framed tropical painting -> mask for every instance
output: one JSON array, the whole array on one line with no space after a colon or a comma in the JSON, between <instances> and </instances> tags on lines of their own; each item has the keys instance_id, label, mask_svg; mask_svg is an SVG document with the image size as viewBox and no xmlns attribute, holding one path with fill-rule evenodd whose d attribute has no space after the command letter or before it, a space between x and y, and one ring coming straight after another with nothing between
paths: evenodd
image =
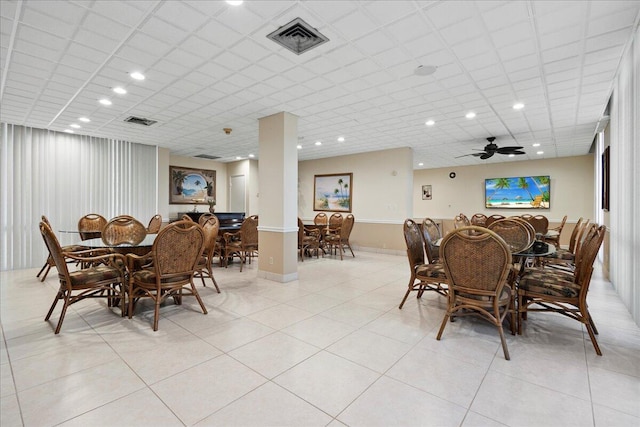
<instances>
[{"instance_id":1,"label":"framed tropical painting","mask_svg":"<svg viewBox=\"0 0 640 427\"><path fill-rule=\"evenodd\" d=\"M550 176L529 176L486 179L484 188L486 208L513 209L550 209Z\"/></svg>"},{"instance_id":2,"label":"framed tropical painting","mask_svg":"<svg viewBox=\"0 0 640 427\"><path fill-rule=\"evenodd\" d=\"M194 205L201 204L208 204L211 199L215 201L216 195L216 170L197 169L174 166L169 166L170 170L169 191L169 204L190 204Z\"/></svg>"},{"instance_id":3,"label":"framed tropical painting","mask_svg":"<svg viewBox=\"0 0 640 427\"><path fill-rule=\"evenodd\" d=\"M352 173L342 173L338 174L314 175L314 211L352 212Z\"/></svg>"}]
</instances>

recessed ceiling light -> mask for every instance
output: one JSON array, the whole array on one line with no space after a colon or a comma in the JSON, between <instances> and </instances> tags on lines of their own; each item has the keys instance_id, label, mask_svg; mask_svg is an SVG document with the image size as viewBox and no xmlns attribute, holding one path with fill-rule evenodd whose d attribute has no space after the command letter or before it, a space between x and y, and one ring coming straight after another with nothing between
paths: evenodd
<instances>
[{"instance_id":1,"label":"recessed ceiling light","mask_svg":"<svg viewBox=\"0 0 640 427\"><path fill-rule=\"evenodd\" d=\"M70 124L70 127L74 128L78 129L76 128L81 128L81 126L77 124L73 123L74 124Z\"/></svg>"},{"instance_id":2,"label":"recessed ceiling light","mask_svg":"<svg viewBox=\"0 0 640 427\"><path fill-rule=\"evenodd\" d=\"M106 106L112 105L112 102L108 99L104 98L99 100L99 103Z\"/></svg>"},{"instance_id":3,"label":"recessed ceiling light","mask_svg":"<svg viewBox=\"0 0 640 427\"><path fill-rule=\"evenodd\" d=\"M509 154L508 157L515 157L515 154Z\"/></svg>"},{"instance_id":4,"label":"recessed ceiling light","mask_svg":"<svg viewBox=\"0 0 640 427\"><path fill-rule=\"evenodd\" d=\"M476 117L476 113L474 112L469 112L464 116L468 119L472 119Z\"/></svg>"},{"instance_id":5,"label":"recessed ceiling light","mask_svg":"<svg viewBox=\"0 0 640 427\"><path fill-rule=\"evenodd\" d=\"M144 80L145 78L145 77L142 73L138 72L134 72L130 74L131 78L135 79L136 80Z\"/></svg>"},{"instance_id":6,"label":"recessed ceiling light","mask_svg":"<svg viewBox=\"0 0 640 427\"><path fill-rule=\"evenodd\" d=\"M544 154L544 151L537 151L537 154L540 155Z\"/></svg>"},{"instance_id":7,"label":"recessed ceiling light","mask_svg":"<svg viewBox=\"0 0 640 427\"><path fill-rule=\"evenodd\" d=\"M120 87L114 87L113 90L115 93L120 94L126 94L127 92L124 88Z\"/></svg>"},{"instance_id":8,"label":"recessed ceiling light","mask_svg":"<svg viewBox=\"0 0 640 427\"><path fill-rule=\"evenodd\" d=\"M302 145L298 144L297 147L298 150L302 149Z\"/></svg>"},{"instance_id":9,"label":"recessed ceiling light","mask_svg":"<svg viewBox=\"0 0 640 427\"><path fill-rule=\"evenodd\" d=\"M512 108L515 110L519 110L524 108L524 104L522 103L515 103Z\"/></svg>"},{"instance_id":10,"label":"recessed ceiling light","mask_svg":"<svg viewBox=\"0 0 640 427\"><path fill-rule=\"evenodd\" d=\"M417 166L422 166L425 164L421 162L417 164L419 165Z\"/></svg>"},{"instance_id":11,"label":"recessed ceiling light","mask_svg":"<svg viewBox=\"0 0 640 427\"><path fill-rule=\"evenodd\" d=\"M226 0L226 3L230 4L228 5L236 6L241 5L243 2L243 0Z\"/></svg>"},{"instance_id":12,"label":"recessed ceiling light","mask_svg":"<svg viewBox=\"0 0 640 427\"><path fill-rule=\"evenodd\" d=\"M249 154L248 156L249 158L253 158L256 156L253 154Z\"/></svg>"},{"instance_id":13,"label":"recessed ceiling light","mask_svg":"<svg viewBox=\"0 0 640 427\"><path fill-rule=\"evenodd\" d=\"M65 129L64 132L67 133L74 133L74 131L70 129Z\"/></svg>"},{"instance_id":14,"label":"recessed ceiling light","mask_svg":"<svg viewBox=\"0 0 640 427\"><path fill-rule=\"evenodd\" d=\"M337 141L340 142L344 142L345 140L346 139L342 136L341 136L337 138Z\"/></svg>"},{"instance_id":15,"label":"recessed ceiling light","mask_svg":"<svg viewBox=\"0 0 640 427\"><path fill-rule=\"evenodd\" d=\"M236 158L236 160L240 160L243 158L240 156L236 156L235 160Z\"/></svg>"},{"instance_id":16,"label":"recessed ceiling light","mask_svg":"<svg viewBox=\"0 0 640 427\"><path fill-rule=\"evenodd\" d=\"M540 145L540 143L535 143L531 145L534 147L539 147Z\"/></svg>"},{"instance_id":17,"label":"recessed ceiling light","mask_svg":"<svg viewBox=\"0 0 640 427\"><path fill-rule=\"evenodd\" d=\"M315 145L318 146L322 145L322 142L321 141L317 141L316 140Z\"/></svg>"},{"instance_id":18,"label":"recessed ceiling light","mask_svg":"<svg viewBox=\"0 0 640 427\"><path fill-rule=\"evenodd\" d=\"M89 118L85 117L81 117L77 119L79 120L79 121L87 123L91 121Z\"/></svg>"},{"instance_id":19,"label":"recessed ceiling light","mask_svg":"<svg viewBox=\"0 0 640 427\"><path fill-rule=\"evenodd\" d=\"M433 126L435 123L435 121L433 120L429 120L425 122L425 125L429 126Z\"/></svg>"},{"instance_id":20,"label":"recessed ceiling light","mask_svg":"<svg viewBox=\"0 0 640 427\"><path fill-rule=\"evenodd\" d=\"M421 65L414 70L414 74L420 76L427 76L433 74L437 70L437 66L429 65L425 66Z\"/></svg>"}]
</instances>

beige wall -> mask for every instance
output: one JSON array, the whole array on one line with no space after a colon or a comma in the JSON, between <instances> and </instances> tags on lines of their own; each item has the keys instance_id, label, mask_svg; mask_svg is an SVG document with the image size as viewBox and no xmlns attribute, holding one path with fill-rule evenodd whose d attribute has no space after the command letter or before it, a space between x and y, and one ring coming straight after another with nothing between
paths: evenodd
<instances>
[{"instance_id":1,"label":"beige wall","mask_svg":"<svg viewBox=\"0 0 640 427\"><path fill-rule=\"evenodd\" d=\"M169 166L177 166L206 169L216 171L216 210L225 211L227 207L227 188L228 181L226 164L211 160L173 155L169 154L169 150L160 148L158 158L158 176L159 182L158 189L159 211L163 217L164 221L177 218L179 212L189 211L193 209L193 205L187 204L169 204ZM208 211L208 205L198 205L198 212L204 212Z\"/></svg>"},{"instance_id":2,"label":"beige wall","mask_svg":"<svg viewBox=\"0 0 640 427\"><path fill-rule=\"evenodd\" d=\"M593 154L583 156L555 158L546 160L525 161L501 163L487 163L476 166L418 170L414 171L413 188L414 215L416 219L427 217L442 219L446 231L452 228L452 220L460 211L470 217L475 213L511 215L538 212L548 217L551 223L559 223L564 215L568 215L568 222L573 223L580 217L594 219L594 177ZM529 209L485 209L484 184L486 178L529 176L549 174L551 181L551 209L541 211ZM421 185L432 185L432 200L422 200ZM454 179L449 178L450 171L457 173Z\"/></svg>"}]
</instances>

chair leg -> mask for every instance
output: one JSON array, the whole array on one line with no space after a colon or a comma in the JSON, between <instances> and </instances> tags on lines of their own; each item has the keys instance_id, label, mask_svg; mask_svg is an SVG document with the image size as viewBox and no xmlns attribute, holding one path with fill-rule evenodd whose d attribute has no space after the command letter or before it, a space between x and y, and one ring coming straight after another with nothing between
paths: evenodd
<instances>
[{"instance_id":1,"label":"chair leg","mask_svg":"<svg viewBox=\"0 0 640 427\"><path fill-rule=\"evenodd\" d=\"M61 328L67 309L70 304L69 302L70 300L70 294L66 294L64 299L64 303L60 316L57 326L55 330L55 334L57 334L60 332Z\"/></svg>"},{"instance_id":2,"label":"chair leg","mask_svg":"<svg viewBox=\"0 0 640 427\"><path fill-rule=\"evenodd\" d=\"M160 295L156 295L154 313L154 319L153 330L156 331L158 330L159 317L159 313L161 301Z\"/></svg>"},{"instance_id":3,"label":"chair leg","mask_svg":"<svg viewBox=\"0 0 640 427\"><path fill-rule=\"evenodd\" d=\"M504 355L506 360L510 360L509 352L508 350L503 328L501 323L499 321L497 325L501 341Z\"/></svg>"},{"instance_id":4,"label":"chair leg","mask_svg":"<svg viewBox=\"0 0 640 427\"><path fill-rule=\"evenodd\" d=\"M209 275L216 289L217 293L220 293L220 290L213 274L212 267L210 264L207 267Z\"/></svg>"},{"instance_id":5,"label":"chair leg","mask_svg":"<svg viewBox=\"0 0 640 427\"><path fill-rule=\"evenodd\" d=\"M592 327L590 321L585 324L592 343L596 352L597 356L602 356L602 352L601 351L598 343L596 339L593 327Z\"/></svg>"},{"instance_id":6,"label":"chair leg","mask_svg":"<svg viewBox=\"0 0 640 427\"><path fill-rule=\"evenodd\" d=\"M412 287L410 286L405 294L405 295L401 302L399 306L399 309L403 309L402 308L407 299L409 295L412 290Z\"/></svg>"},{"instance_id":7,"label":"chair leg","mask_svg":"<svg viewBox=\"0 0 640 427\"><path fill-rule=\"evenodd\" d=\"M191 282L191 286L193 295L195 296L204 314L208 314L208 312L193 282Z\"/></svg>"},{"instance_id":8,"label":"chair leg","mask_svg":"<svg viewBox=\"0 0 640 427\"><path fill-rule=\"evenodd\" d=\"M449 310L448 309L444 316L442 321L441 326L437 335L436 339L439 340L440 340L443 332L448 322L446 321L450 319L452 320L451 314Z\"/></svg>"}]
</instances>

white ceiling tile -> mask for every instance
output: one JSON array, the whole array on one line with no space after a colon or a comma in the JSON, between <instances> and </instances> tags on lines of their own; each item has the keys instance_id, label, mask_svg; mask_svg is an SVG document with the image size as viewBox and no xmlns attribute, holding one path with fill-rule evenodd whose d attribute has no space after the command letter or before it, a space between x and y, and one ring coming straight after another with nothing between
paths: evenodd
<instances>
[{"instance_id":1,"label":"white ceiling tile","mask_svg":"<svg viewBox=\"0 0 640 427\"><path fill-rule=\"evenodd\" d=\"M508 61L512 59L526 56L535 55L537 51L535 43L532 39L528 39L523 41L504 46L497 49L500 57L503 61Z\"/></svg>"},{"instance_id":2,"label":"white ceiling tile","mask_svg":"<svg viewBox=\"0 0 640 427\"><path fill-rule=\"evenodd\" d=\"M119 22L128 26L135 26L141 18L145 15L144 8L142 10L134 6L133 2L109 0L108 1L102 0L94 2L91 8L92 12L97 13L116 22Z\"/></svg>"},{"instance_id":3,"label":"white ceiling tile","mask_svg":"<svg viewBox=\"0 0 640 427\"><path fill-rule=\"evenodd\" d=\"M597 50L609 48L616 46L623 45L626 43L629 37L629 33L628 29L623 29L587 38L586 44L586 48L587 52L591 52Z\"/></svg>"},{"instance_id":4,"label":"white ceiling tile","mask_svg":"<svg viewBox=\"0 0 640 427\"><path fill-rule=\"evenodd\" d=\"M482 38L486 32L483 22L476 17L474 17L454 24L440 30L440 34L449 45L454 45L470 39Z\"/></svg>"},{"instance_id":5,"label":"white ceiling tile","mask_svg":"<svg viewBox=\"0 0 640 427\"><path fill-rule=\"evenodd\" d=\"M553 2L554 8L547 13L538 14L539 7L545 4L542 2L536 2L535 7L535 20L540 34L552 33L568 26L576 25L580 24L581 20L585 15L585 9L587 6L587 2L576 2L573 4L562 4L562 2ZM547 4L546 7L551 6Z\"/></svg>"},{"instance_id":6,"label":"white ceiling tile","mask_svg":"<svg viewBox=\"0 0 640 427\"><path fill-rule=\"evenodd\" d=\"M474 56L492 51L493 47L488 39L484 37L478 37L456 45L451 48L459 58L465 58Z\"/></svg>"},{"instance_id":7,"label":"white ceiling tile","mask_svg":"<svg viewBox=\"0 0 640 427\"><path fill-rule=\"evenodd\" d=\"M348 40L353 40L358 38L373 31L377 26L373 21L363 14L355 13L351 13L336 20L333 24L334 29L345 36Z\"/></svg>"},{"instance_id":8,"label":"white ceiling tile","mask_svg":"<svg viewBox=\"0 0 640 427\"><path fill-rule=\"evenodd\" d=\"M388 0L377 0L368 2L367 4L362 6L362 9L371 15L378 24L384 25L397 20L402 17L405 17L416 12L416 10L410 2L400 2Z\"/></svg>"},{"instance_id":9,"label":"white ceiling tile","mask_svg":"<svg viewBox=\"0 0 640 427\"><path fill-rule=\"evenodd\" d=\"M580 43L572 43L558 47L542 51L542 59L545 64L562 60L573 57L577 59L577 53L580 52Z\"/></svg>"},{"instance_id":10,"label":"white ceiling tile","mask_svg":"<svg viewBox=\"0 0 640 427\"><path fill-rule=\"evenodd\" d=\"M475 3L460 1L451 1L447 2L442 2L425 7L425 13L438 29L443 28L465 19L471 18L478 15L478 11L475 6Z\"/></svg>"},{"instance_id":11,"label":"white ceiling tile","mask_svg":"<svg viewBox=\"0 0 640 427\"><path fill-rule=\"evenodd\" d=\"M127 34L131 27L126 26L95 13L90 13L82 23L82 28L88 31L97 33L107 38L111 38L115 35L119 35L118 39Z\"/></svg>"},{"instance_id":12,"label":"white ceiling tile","mask_svg":"<svg viewBox=\"0 0 640 427\"><path fill-rule=\"evenodd\" d=\"M515 23L522 23L528 21L528 11L525 2L519 2L510 1L501 4L497 7L482 12L482 17L488 29L498 28L502 28L505 26Z\"/></svg>"},{"instance_id":13,"label":"white ceiling tile","mask_svg":"<svg viewBox=\"0 0 640 427\"><path fill-rule=\"evenodd\" d=\"M356 47L366 54L372 56L391 48L395 45L393 41L383 32L377 31L361 38L357 40L353 43Z\"/></svg>"},{"instance_id":14,"label":"white ceiling tile","mask_svg":"<svg viewBox=\"0 0 640 427\"><path fill-rule=\"evenodd\" d=\"M304 7L308 9L314 13L314 15L325 21L331 22L352 12L357 7L355 3L344 1L340 1L338 2L330 0L313 0L315 1L304 2Z\"/></svg>"},{"instance_id":15,"label":"white ceiling tile","mask_svg":"<svg viewBox=\"0 0 640 427\"><path fill-rule=\"evenodd\" d=\"M393 23L387 26L386 29L394 38L400 42L408 42L417 40L429 34L430 30L424 19L422 18L420 14L412 14Z\"/></svg>"},{"instance_id":16,"label":"white ceiling tile","mask_svg":"<svg viewBox=\"0 0 640 427\"><path fill-rule=\"evenodd\" d=\"M162 4L156 13L158 17L186 31L191 31L199 27L207 21L207 16L191 6L191 4L187 4L184 2L179 2L173 1L171 2L163 2ZM200 2L204 4L209 2Z\"/></svg>"}]
</instances>

